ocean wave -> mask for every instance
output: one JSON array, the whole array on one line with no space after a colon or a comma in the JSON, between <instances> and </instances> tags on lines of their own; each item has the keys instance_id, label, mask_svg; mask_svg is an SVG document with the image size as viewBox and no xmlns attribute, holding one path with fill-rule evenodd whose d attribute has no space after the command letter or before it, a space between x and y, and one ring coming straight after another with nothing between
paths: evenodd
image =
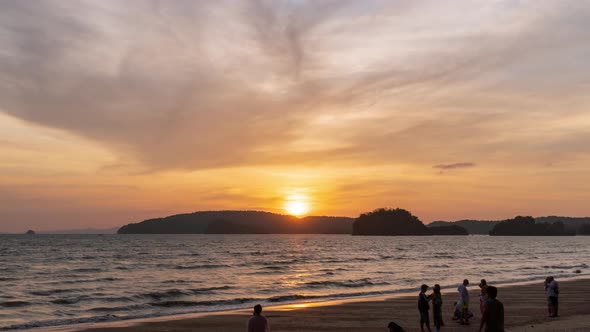
<instances>
[{"instance_id":1,"label":"ocean wave","mask_svg":"<svg viewBox=\"0 0 590 332\"><path fill-rule=\"evenodd\" d=\"M222 290L227 290L232 288L228 286L221 286L219 287L196 288L190 289L182 289L184 290L176 289L172 289L161 292L155 292L138 295L140 297L149 297L158 300L165 298L172 298L176 297L193 295L214 293L215 291Z\"/></svg>"},{"instance_id":2,"label":"ocean wave","mask_svg":"<svg viewBox=\"0 0 590 332\"><path fill-rule=\"evenodd\" d=\"M115 281L119 281L124 280L123 278L109 277L103 277L105 278L87 279L68 280L64 280L56 282L50 283L53 284L63 284L82 283L92 283L96 282Z\"/></svg>"},{"instance_id":3,"label":"ocean wave","mask_svg":"<svg viewBox=\"0 0 590 332\"><path fill-rule=\"evenodd\" d=\"M202 288L190 289L189 291L193 294L208 293L214 291L221 290L225 290L232 289L232 287L228 286L220 286L218 287L210 287Z\"/></svg>"},{"instance_id":4,"label":"ocean wave","mask_svg":"<svg viewBox=\"0 0 590 332\"><path fill-rule=\"evenodd\" d=\"M314 300L325 300L360 297L379 295L400 293L406 290L398 290L396 291L370 291L364 292L344 293L340 293L325 295L308 295L296 294L282 295L269 298L266 301L270 303L289 303Z\"/></svg>"},{"instance_id":5,"label":"ocean wave","mask_svg":"<svg viewBox=\"0 0 590 332\"><path fill-rule=\"evenodd\" d=\"M454 255L442 254L436 254L432 257L437 258L453 259L458 258Z\"/></svg>"},{"instance_id":6,"label":"ocean wave","mask_svg":"<svg viewBox=\"0 0 590 332\"><path fill-rule=\"evenodd\" d=\"M173 289L172 290L168 290L163 292L156 292L138 295L138 297L150 297L154 299L158 300L162 298L178 297L179 296L187 295L189 294L181 290Z\"/></svg>"},{"instance_id":7,"label":"ocean wave","mask_svg":"<svg viewBox=\"0 0 590 332\"><path fill-rule=\"evenodd\" d=\"M203 264L199 265L178 265L173 268L175 269L184 270L203 269L211 269L229 267L229 265L221 264Z\"/></svg>"},{"instance_id":8,"label":"ocean wave","mask_svg":"<svg viewBox=\"0 0 590 332\"><path fill-rule=\"evenodd\" d=\"M267 301L272 303L281 302L296 301L305 300L316 299L320 297L318 296L310 296L304 295L294 294L292 295L287 295L271 297L272 298L267 299Z\"/></svg>"},{"instance_id":9,"label":"ocean wave","mask_svg":"<svg viewBox=\"0 0 590 332\"><path fill-rule=\"evenodd\" d=\"M166 280L161 282L163 283L170 284L174 284L178 283L179 284L186 283L190 283L190 281L189 280L185 280L179 279L177 280Z\"/></svg>"},{"instance_id":10,"label":"ocean wave","mask_svg":"<svg viewBox=\"0 0 590 332\"><path fill-rule=\"evenodd\" d=\"M349 269L341 267L337 267L339 268L329 268L321 269L318 271L324 272L341 271L349 271Z\"/></svg>"},{"instance_id":11,"label":"ocean wave","mask_svg":"<svg viewBox=\"0 0 590 332\"><path fill-rule=\"evenodd\" d=\"M253 298L235 298L237 299L225 300L199 301L171 301L153 302L148 304L152 306L172 308L173 307L185 307L208 306L206 307L215 306L232 305L241 304L258 301L261 299Z\"/></svg>"},{"instance_id":12,"label":"ocean wave","mask_svg":"<svg viewBox=\"0 0 590 332\"><path fill-rule=\"evenodd\" d=\"M95 272L100 272L104 270L100 268L77 268L77 269L70 270L74 272L88 273Z\"/></svg>"},{"instance_id":13,"label":"ocean wave","mask_svg":"<svg viewBox=\"0 0 590 332\"><path fill-rule=\"evenodd\" d=\"M586 268L590 267L586 264L580 264L578 265L557 265L547 266L543 266L543 268L548 269L565 269L582 268Z\"/></svg>"},{"instance_id":14,"label":"ocean wave","mask_svg":"<svg viewBox=\"0 0 590 332\"><path fill-rule=\"evenodd\" d=\"M6 301L4 302L0 302L0 307L14 308L15 307L23 307L28 306L32 304L31 302L23 301Z\"/></svg>"},{"instance_id":15,"label":"ocean wave","mask_svg":"<svg viewBox=\"0 0 590 332\"><path fill-rule=\"evenodd\" d=\"M276 270L268 270L264 271L257 271L245 273L245 275L276 275L281 273L280 271Z\"/></svg>"},{"instance_id":16,"label":"ocean wave","mask_svg":"<svg viewBox=\"0 0 590 332\"><path fill-rule=\"evenodd\" d=\"M0 277L0 281L14 281L19 280L18 278L8 277Z\"/></svg>"},{"instance_id":17,"label":"ocean wave","mask_svg":"<svg viewBox=\"0 0 590 332\"><path fill-rule=\"evenodd\" d=\"M54 304L64 305L68 305L75 304L86 298L88 298L84 296L80 296L82 297L63 298L53 300L49 301Z\"/></svg>"},{"instance_id":18,"label":"ocean wave","mask_svg":"<svg viewBox=\"0 0 590 332\"><path fill-rule=\"evenodd\" d=\"M0 327L0 330L15 330L37 328L53 326L71 325L78 324L91 323L106 322L116 320L122 318L112 315L107 315L103 316L99 316L79 318L67 319L61 319L40 321L36 321L22 324L18 324L2 327Z\"/></svg>"},{"instance_id":19,"label":"ocean wave","mask_svg":"<svg viewBox=\"0 0 590 332\"><path fill-rule=\"evenodd\" d=\"M30 293L31 295L44 296L49 296L51 295L64 293L82 291L86 291L86 289L54 289L50 290L46 290L32 291Z\"/></svg>"},{"instance_id":20,"label":"ocean wave","mask_svg":"<svg viewBox=\"0 0 590 332\"><path fill-rule=\"evenodd\" d=\"M270 270L284 270L288 267L282 266L266 266L264 267L263 268L263 269Z\"/></svg>"},{"instance_id":21,"label":"ocean wave","mask_svg":"<svg viewBox=\"0 0 590 332\"><path fill-rule=\"evenodd\" d=\"M268 262L262 262L259 264L263 265L268 266L286 265L290 265L295 264L301 261L300 259L296 258L297 259L283 260L275 260Z\"/></svg>"},{"instance_id":22,"label":"ocean wave","mask_svg":"<svg viewBox=\"0 0 590 332\"><path fill-rule=\"evenodd\" d=\"M365 262L378 260L377 258L367 257L357 257L359 258L354 258L350 260L347 261L356 261Z\"/></svg>"},{"instance_id":23,"label":"ocean wave","mask_svg":"<svg viewBox=\"0 0 590 332\"><path fill-rule=\"evenodd\" d=\"M361 287L374 286L385 285L389 285L389 283L385 282L374 283L367 278L357 280L337 281L316 281L304 283L305 286L311 288L335 287L357 288Z\"/></svg>"},{"instance_id":24,"label":"ocean wave","mask_svg":"<svg viewBox=\"0 0 590 332\"><path fill-rule=\"evenodd\" d=\"M89 309L88 310L88 311L93 312L118 312L133 311L141 309L145 307L147 305L139 304L137 305L124 306L110 307L97 307Z\"/></svg>"}]
</instances>

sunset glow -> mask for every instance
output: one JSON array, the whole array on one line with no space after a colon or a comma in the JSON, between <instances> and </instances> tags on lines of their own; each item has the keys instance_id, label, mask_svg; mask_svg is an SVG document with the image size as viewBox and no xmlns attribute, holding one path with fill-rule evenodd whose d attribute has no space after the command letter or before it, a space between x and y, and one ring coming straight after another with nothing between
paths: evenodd
<instances>
[{"instance_id":1,"label":"sunset glow","mask_svg":"<svg viewBox=\"0 0 590 332\"><path fill-rule=\"evenodd\" d=\"M288 201L286 204L285 208L288 214L295 216L302 216L308 213L309 209L309 207L307 203L302 201Z\"/></svg>"},{"instance_id":2,"label":"sunset glow","mask_svg":"<svg viewBox=\"0 0 590 332\"><path fill-rule=\"evenodd\" d=\"M111 228L150 218L202 210L259 210L297 215L355 216L378 207L404 207L424 220L503 219L520 215L590 215L590 151L589 44L590 12L585 2L502 1L441 3L437 1L402 2L334 1L319 5L314 1L163 2L139 1L3 1L0 16L0 232L82 228Z\"/></svg>"}]
</instances>

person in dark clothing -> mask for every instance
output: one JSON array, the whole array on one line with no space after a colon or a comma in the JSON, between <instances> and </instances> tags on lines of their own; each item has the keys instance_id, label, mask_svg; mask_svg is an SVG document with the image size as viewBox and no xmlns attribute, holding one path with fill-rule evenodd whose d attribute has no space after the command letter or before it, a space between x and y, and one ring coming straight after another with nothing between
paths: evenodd
<instances>
[{"instance_id":1,"label":"person in dark clothing","mask_svg":"<svg viewBox=\"0 0 590 332\"><path fill-rule=\"evenodd\" d=\"M492 286L488 286L486 290L488 296L488 300L486 302L483 316L482 317L480 325L480 330L481 332L485 325L485 332L504 332L504 307L502 303L496 299L498 291L496 287Z\"/></svg>"},{"instance_id":2,"label":"person in dark clothing","mask_svg":"<svg viewBox=\"0 0 590 332\"><path fill-rule=\"evenodd\" d=\"M548 303L548 317L558 317L558 302L559 288L558 284L552 276L548 276L545 281L545 290L547 295Z\"/></svg>"},{"instance_id":3,"label":"person in dark clothing","mask_svg":"<svg viewBox=\"0 0 590 332\"><path fill-rule=\"evenodd\" d=\"M480 312L482 317L485 309L485 304L488 298L486 291L487 286L487 282L485 279L481 279L481 281L479 285L480 291L480 297L479 295L480 303Z\"/></svg>"},{"instance_id":4,"label":"person in dark clothing","mask_svg":"<svg viewBox=\"0 0 590 332\"><path fill-rule=\"evenodd\" d=\"M434 284L433 292L430 296L432 302L433 308L433 320L436 332L440 332L441 326L444 325L442 317L442 305L443 301L442 300L441 288L439 284Z\"/></svg>"},{"instance_id":5,"label":"person in dark clothing","mask_svg":"<svg viewBox=\"0 0 590 332\"><path fill-rule=\"evenodd\" d=\"M394 322L390 322L388 325L389 332L405 332L403 328L396 323Z\"/></svg>"},{"instance_id":6,"label":"person in dark clothing","mask_svg":"<svg viewBox=\"0 0 590 332\"><path fill-rule=\"evenodd\" d=\"M428 331L431 332L429 317L429 311L430 307L428 301L429 303L429 297L425 294L429 287L424 284L421 287L421 291L419 295L418 304L418 309L420 313L420 327L422 332L424 332L424 325L426 325Z\"/></svg>"},{"instance_id":7,"label":"person in dark clothing","mask_svg":"<svg viewBox=\"0 0 590 332\"><path fill-rule=\"evenodd\" d=\"M262 305L258 304L254 307L253 318L252 316L248 322L248 332L270 332L269 324L268 323L267 319L263 316L261 315L262 309Z\"/></svg>"}]
</instances>

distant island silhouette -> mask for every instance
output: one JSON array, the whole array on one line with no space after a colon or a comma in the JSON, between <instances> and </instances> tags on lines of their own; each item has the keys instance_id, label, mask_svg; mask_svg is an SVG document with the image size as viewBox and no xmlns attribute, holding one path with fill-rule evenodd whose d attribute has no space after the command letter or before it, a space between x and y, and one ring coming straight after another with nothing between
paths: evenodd
<instances>
[{"instance_id":1,"label":"distant island silhouette","mask_svg":"<svg viewBox=\"0 0 590 332\"><path fill-rule=\"evenodd\" d=\"M400 208L392 209L381 208L367 213L361 214L353 223L352 235L393 236L398 236L419 235L423 236L430 235L468 235L468 231L459 226L455 225L435 227L429 228L425 226L419 218L413 215L408 211Z\"/></svg>"},{"instance_id":2,"label":"distant island silhouette","mask_svg":"<svg viewBox=\"0 0 590 332\"><path fill-rule=\"evenodd\" d=\"M557 221L553 223L537 223L534 218L529 216L525 217L521 216L517 216L516 218L503 221L495 225L495 227L488 233L493 236L501 235L518 236L524 235L528 236L532 235L537 236L553 236L576 235L575 231L567 231L563 222L561 221Z\"/></svg>"},{"instance_id":3,"label":"distant island silhouette","mask_svg":"<svg viewBox=\"0 0 590 332\"><path fill-rule=\"evenodd\" d=\"M346 217L312 216L301 218L292 216L259 211L237 211L227 210L225 211L202 211L191 213L174 215L162 218L151 219L138 223L125 225L118 230L118 234L274 234L350 234L354 219Z\"/></svg>"},{"instance_id":4,"label":"distant island silhouette","mask_svg":"<svg viewBox=\"0 0 590 332\"><path fill-rule=\"evenodd\" d=\"M435 227L457 225L467 229L469 234L496 235L576 235L590 235L590 217L573 217L551 216L540 217L534 218L530 216L525 217L519 216L513 219L497 221L479 220L461 220L453 222L443 221L436 221L429 224L428 227ZM496 228L499 224L505 224L497 229Z\"/></svg>"},{"instance_id":5,"label":"distant island silhouette","mask_svg":"<svg viewBox=\"0 0 590 332\"><path fill-rule=\"evenodd\" d=\"M129 224L120 228L116 233L123 234L348 234L361 235L353 233L353 224L355 218L326 216L311 216L300 218L292 216L259 211L240 211L227 210L223 211L202 211L191 213L174 215L162 218L149 219L138 223ZM398 218L409 212L397 208L398 212L393 213L393 222L390 231L376 232L369 235L468 235L467 231L459 226L453 225L446 227L427 228L423 223L416 218L417 222L411 229L399 223ZM382 211L396 211L392 210L380 209L369 213L374 217ZM362 219L361 224L365 222L363 215L355 220ZM412 230L399 232L400 229ZM382 226L388 226L385 222Z\"/></svg>"},{"instance_id":6,"label":"distant island silhouette","mask_svg":"<svg viewBox=\"0 0 590 332\"><path fill-rule=\"evenodd\" d=\"M300 218L288 215L259 211L224 210L220 211L201 211L145 220L141 222L128 224L118 229L118 234L339 234L392 236L415 235L425 236L432 235L466 235L470 234L505 235L590 235L590 218L578 218L550 216L537 218L529 217L519 217L502 221L462 220L454 222L438 221L426 225L409 211L400 208L394 209L381 208L362 214L357 218L330 216L311 216Z\"/></svg>"},{"instance_id":7,"label":"distant island silhouette","mask_svg":"<svg viewBox=\"0 0 590 332\"><path fill-rule=\"evenodd\" d=\"M495 225L501 221L476 220L460 220L452 222L448 221L434 221L427 225L429 227L437 227L452 226L454 225L459 226L467 230L471 234L483 234L488 235Z\"/></svg>"}]
</instances>

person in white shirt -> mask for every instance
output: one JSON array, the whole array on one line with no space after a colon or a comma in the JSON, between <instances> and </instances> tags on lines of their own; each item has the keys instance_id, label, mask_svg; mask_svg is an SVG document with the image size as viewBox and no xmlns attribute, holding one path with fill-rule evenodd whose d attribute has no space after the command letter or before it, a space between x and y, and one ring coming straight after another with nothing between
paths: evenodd
<instances>
[{"instance_id":1,"label":"person in white shirt","mask_svg":"<svg viewBox=\"0 0 590 332\"><path fill-rule=\"evenodd\" d=\"M460 322L462 325L468 325L469 323L469 292L467 288L468 284L469 286L469 281L465 278L463 282L458 288L459 296L458 306L460 306L461 307L461 311Z\"/></svg>"}]
</instances>

